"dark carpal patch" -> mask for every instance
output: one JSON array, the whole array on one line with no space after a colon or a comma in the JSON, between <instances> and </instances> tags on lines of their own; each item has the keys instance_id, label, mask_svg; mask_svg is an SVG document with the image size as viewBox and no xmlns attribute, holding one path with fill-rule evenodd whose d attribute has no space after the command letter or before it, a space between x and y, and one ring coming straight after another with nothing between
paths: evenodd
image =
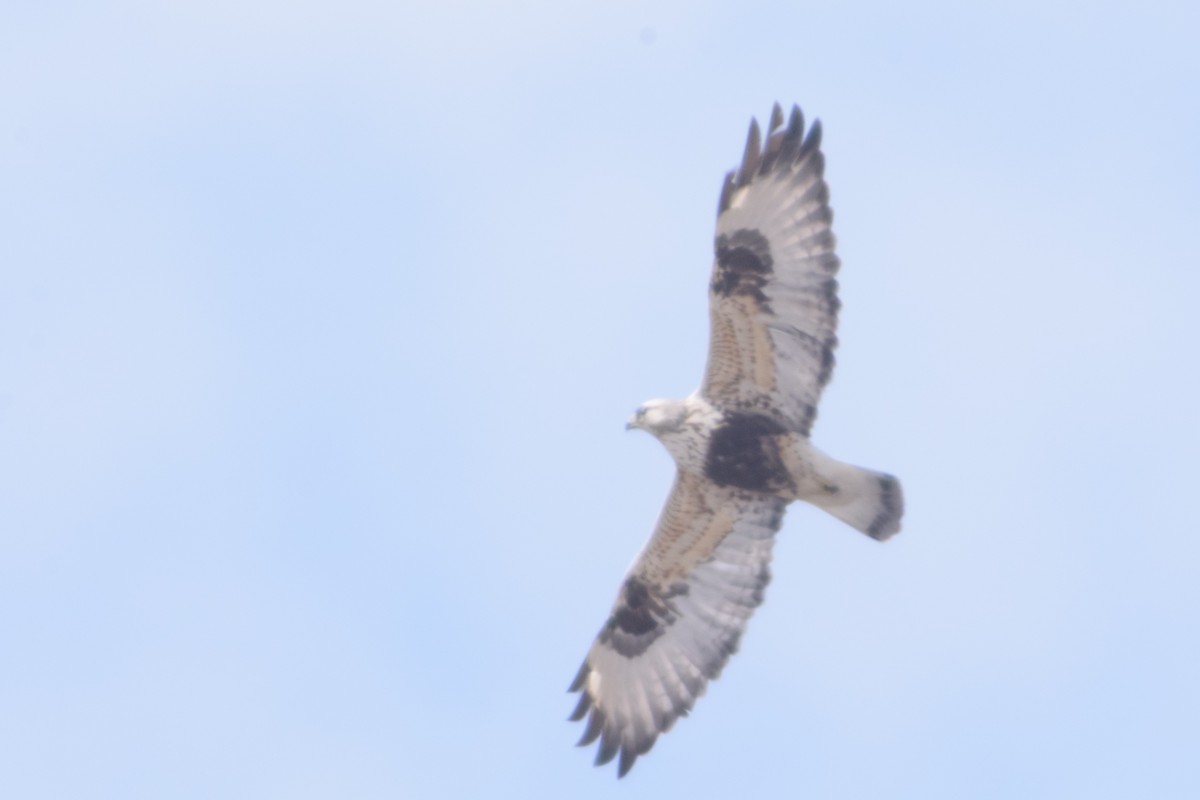
<instances>
[{"instance_id":1,"label":"dark carpal patch","mask_svg":"<svg viewBox=\"0 0 1200 800\"><path fill-rule=\"evenodd\" d=\"M753 297L759 303L765 305L768 300L762 290L773 271L773 261L768 240L759 231L752 229L740 229L730 234L721 234L715 241L716 267L711 287L713 292L724 297L740 295Z\"/></svg>"},{"instance_id":2,"label":"dark carpal patch","mask_svg":"<svg viewBox=\"0 0 1200 800\"><path fill-rule=\"evenodd\" d=\"M748 413L726 414L725 420L712 434L706 459L706 474L713 482L721 486L731 486L757 492L770 493L794 488L781 457L779 436L788 432L779 421L765 415Z\"/></svg>"},{"instance_id":3,"label":"dark carpal patch","mask_svg":"<svg viewBox=\"0 0 1200 800\"><path fill-rule=\"evenodd\" d=\"M630 577L625 582L618 606L601 631L600 640L609 645L624 657L636 657L645 651L676 619L676 615L668 600L687 591L687 584L677 584L664 591L635 577Z\"/></svg>"}]
</instances>

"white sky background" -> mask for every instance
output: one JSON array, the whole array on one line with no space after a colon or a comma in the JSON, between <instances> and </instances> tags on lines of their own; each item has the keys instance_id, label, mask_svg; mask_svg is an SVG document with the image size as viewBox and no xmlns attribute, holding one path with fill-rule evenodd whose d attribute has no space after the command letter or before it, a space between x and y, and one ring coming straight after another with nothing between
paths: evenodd
<instances>
[{"instance_id":1,"label":"white sky background","mask_svg":"<svg viewBox=\"0 0 1200 800\"><path fill-rule=\"evenodd\" d=\"M9 4L0 15L0 796L11 797L232 798L633 797L1169 798L1198 796L1200 529L1197 520L1200 150L1200 59L1192 4L865 4L607 2L592 4L126 2ZM810 508L793 508L780 536L768 598L721 680L621 785L574 744L567 687L667 492L673 467L659 443L621 428L641 400L689 393L702 372L712 231L720 178L739 158L750 115L765 116L776 99L822 119L843 271L840 361L814 436L833 455L900 475L909 503L903 534L882 547Z\"/></svg>"}]
</instances>

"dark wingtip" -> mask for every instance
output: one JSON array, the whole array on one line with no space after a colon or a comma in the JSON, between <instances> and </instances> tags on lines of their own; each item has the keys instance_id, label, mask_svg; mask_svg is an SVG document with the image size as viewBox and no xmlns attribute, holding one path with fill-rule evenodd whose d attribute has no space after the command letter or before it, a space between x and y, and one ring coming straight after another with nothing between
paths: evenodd
<instances>
[{"instance_id":1,"label":"dark wingtip","mask_svg":"<svg viewBox=\"0 0 1200 800\"><path fill-rule=\"evenodd\" d=\"M803 151L808 152L819 150L822 138L822 126L819 119L815 119L804 142Z\"/></svg>"},{"instance_id":2,"label":"dark wingtip","mask_svg":"<svg viewBox=\"0 0 1200 800\"><path fill-rule=\"evenodd\" d=\"M777 164L794 165L815 152L819 153L822 135L821 121L815 118L806 134L806 122L802 111L798 105L793 104L786 118L780 104L776 102L773 106L764 137L755 117L751 120L742 159L738 168L727 174L720 193L718 208L718 215L728 210L735 190L749 185L756 176L765 175L773 170ZM818 162L815 168L819 171L822 165Z\"/></svg>"},{"instance_id":3,"label":"dark wingtip","mask_svg":"<svg viewBox=\"0 0 1200 800\"><path fill-rule=\"evenodd\" d=\"M737 176L737 186L747 185L760 160L761 154L761 134L757 120L752 118L748 133L742 161Z\"/></svg>"},{"instance_id":4,"label":"dark wingtip","mask_svg":"<svg viewBox=\"0 0 1200 800\"><path fill-rule=\"evenodd\" d=\"M779 154L783 139L783 133L782 129L784 118L781 106L777 102L773 108L763 153L758 169L758 175L765 175L772 169Z\"/></svg>"},{"instance_id":5,"label":"dark wingtip","mask_svg":"<svg viewBox=\"0 0 1200 800\"><path fill-rule=\"evenodd\" d=\"M581 747L588 746L600 736L604 728L604 716L598 709L594 709L588 720L584 731L576 746Z\"/></svg>"},{"instance_id":6,"label":"dark wingtip","mask_svg":"<svg viewBox=\"0 0 1200 800\"><path fill-rule=\"evenodd\" d=\"M611 762L618 752L620 748L620 742L619 735L615 734L609 729L605 728L601 736L599 747L594 763L597 767Z\"/></svg>"},{"instance_id":7,"label":"dark wingtip","mask_svg":"<svg viewBox=\"0 0 1200 800\"><path fill-rule=\"evenodd\" d=\"M735 176L735 172L731 171L726 174L720 194L718 208L718 215L728 209L731 201L732 193L736 187Z\"/></svg>"},{"instance_id":8,"label":"dark wingtip","mask_svg":"<svg viewBox=\"0 0 1200 800\"><path fill-rule=\"evenodd\" d=\"M778 102L774 102L770 119L770 123L768 127L769 133L776 131L782 124L783 120L783 114L781 106Z\"/></svg>"},{"instance_id":9,"label":"dark wingtip","mask_svg":"<svg viewBox=\"0 0 1200 800\"><path fill-rule=\"evenodd\" d=\"M820 147L821 131L819 120L814 120L812 128L806 133L806 121L802 111L798 105L793 104L786 118L780 106L777 102L773 107L765 139L761 147L761 154L755 161L757 175L765 175L773 170L777 164L793 165ZM746 174L751 161L745 156L737 173L736 186L741 187L749 182L750 176Z\"/></svg>"},{"instance_id":10,"label":"dark wingtip","mask_svg":"<svg viewBox=\"0 0 1200 800\"><path fill-rule=\"evenodd\" d=\"M588 675L591 671L586 659L585 659L575 677L566 692L576 692L582 690Z\"/></svg>"},{"instance_id":11,"label":"dark wingtip","mask_svg":"<svg viewBox=\"0 0 1200 800\"><path fill-rule=\"evenodd\" d=\"M569 721L575 722L580 720L584 717L591 706L591 697L587 692L583 692L575 709L568 718Z\"/></svg>"},{"instance_id":12,"label":"dark wingtip","mask_svg":"<svg viewBox=\"0 0 1200 800\"><path fill-rule=\"evenodd\" d=\"M626 747L621 749L618 765L618 778L623 778L630 770L639 756L630 749Z\"/></svg>"},{"instance_id":13,"label":"dark wingtip","mask_svg":"<svg viewBox=\"0 0 1200 800\"><path fill-rule=\"evenodd\" d=\"M793 106L788 121L787 126L783 133L779 149L779 159L785 164L789 164L797 158L802 146L804 131L804 122L802 114L797 106Z\"/></svg>"},{"instance_id":14,"label":"dark wingtip","mask_svg":"<svg viewBox=\"0 0 1200 800\"><path fill-rule=\"evenodd\" d=\"M802 111L797 104L793 104L790 112L789 125L790 128L793 124L801 130L803 130L805 126L804 116Z\"/></svg>"}]
</instances>

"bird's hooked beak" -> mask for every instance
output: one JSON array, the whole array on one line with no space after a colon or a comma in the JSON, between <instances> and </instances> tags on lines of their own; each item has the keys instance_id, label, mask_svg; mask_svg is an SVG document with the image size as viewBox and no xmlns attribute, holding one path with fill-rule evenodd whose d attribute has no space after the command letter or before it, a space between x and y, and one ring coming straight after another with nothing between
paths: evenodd
<instances>
[{"instance_id":1,"label":"bird's hooked beak","mask_svg":"<svg viewBox=\"0 0 1200 800\"><path fill-rule=\"evenodd\" d=\"M637 412L632 416L630 417L625 426L625 430L627 431L643 427L642 424L645 412L644 409L639 408Z\"/></svg>"}]
</instances>

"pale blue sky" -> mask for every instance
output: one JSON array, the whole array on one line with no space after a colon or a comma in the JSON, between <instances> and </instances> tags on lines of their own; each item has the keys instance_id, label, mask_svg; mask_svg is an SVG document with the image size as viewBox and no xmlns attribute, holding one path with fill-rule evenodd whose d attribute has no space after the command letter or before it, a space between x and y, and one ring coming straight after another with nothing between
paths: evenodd
<instances>
[{"instance_id":1,"label":"pale blue sky","mask_svg":"<svg viewBox=\"0 0 1200 800\"><path fill-rule=\"evenodd\" d=\"M1197 522L1200 154L1200 19L1192 3L517 3L219 2L9 3L0 12L0 793L11 798L316 798L623 797L1180 798L1200 796L1200 526ZM673 470L661 445L622 426L641 400L689 393L703 368L713 218L722 174L738 160L749 119L781 100L822 119L843 272L840 360L814 438L837 457L899 474L909 499L904 533L881 547L811 508L793 508L780 535L768 597L723 678L622 784L578 749L566 688L658 512Z\"/></svg>"}]
</instances>

